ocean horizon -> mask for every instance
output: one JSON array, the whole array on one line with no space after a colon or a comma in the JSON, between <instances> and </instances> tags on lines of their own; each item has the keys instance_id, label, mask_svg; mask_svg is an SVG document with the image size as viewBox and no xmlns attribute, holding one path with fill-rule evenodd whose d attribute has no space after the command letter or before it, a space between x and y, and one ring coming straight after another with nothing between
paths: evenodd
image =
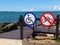
<instances>
[{"instance_id":1,"label":"ocean horizon","mask_svg":"<svg viewBox=\"0 0 60 45\"><path fill-rule=\"evenodd\" d=\"M23 17L25 13L29 11L21 12L22 11L18 12L20 11L0 11L0 23L10 22L14 22L19 20L17 19L21 16L19 15L23 15ZM60 15L60 11L31 11L29 12L33 12L36 16L36 18L39 18L43 12L52 12L50 13L54 14L55 18L57 15Z\"/></svg>"}]
</instances>

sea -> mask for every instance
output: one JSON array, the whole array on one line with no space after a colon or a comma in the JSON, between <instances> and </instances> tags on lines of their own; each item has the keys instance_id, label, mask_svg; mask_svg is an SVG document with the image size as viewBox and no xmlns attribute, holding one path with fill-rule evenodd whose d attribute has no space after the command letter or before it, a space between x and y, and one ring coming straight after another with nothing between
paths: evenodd
<instances>
[{"instance_id":1,"label":"sea","mask_svg":"<svg viewBox=\"0 0 60 45\"><path fill-rule=\"evenodd\" d=\"M9 11L0 11L0 23L11 22L13 22L18 21L18 20L21 14L23 16L26 15L24 14L28 12L21 12ZM50 12L56 17L58 15L60 15L60 11L36 11L34 12L33 10L33 12L36 16L36 18L39 18L42 14L42 13L46 12Z\"/></svg>"}]
</instances>

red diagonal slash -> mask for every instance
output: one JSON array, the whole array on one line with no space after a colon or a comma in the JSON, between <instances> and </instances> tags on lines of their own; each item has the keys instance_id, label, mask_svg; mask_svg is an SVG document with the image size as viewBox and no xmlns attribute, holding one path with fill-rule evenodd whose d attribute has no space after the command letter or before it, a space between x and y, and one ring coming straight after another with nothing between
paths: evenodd
<instances>
[{"instance_id":1,"label":"red diagonal slash","mask_svg":"<svg viewBox=\"0 0 60 45\"><path fill-rule=\"evenodd\" d=\"M52 21L51 23L47 17L43 15L43 16L52 26Z\"/></svg>"}]
</instances>

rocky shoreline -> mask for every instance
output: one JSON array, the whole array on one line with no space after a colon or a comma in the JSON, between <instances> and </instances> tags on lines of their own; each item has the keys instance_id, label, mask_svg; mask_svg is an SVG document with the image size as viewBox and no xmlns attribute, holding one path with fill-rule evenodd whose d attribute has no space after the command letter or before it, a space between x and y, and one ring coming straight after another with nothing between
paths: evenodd
<instances>
[{"instance_id":1,"label":"rocky shoreline","mask_svg":"<svg viewBox=\"0 0 60 45\"><path fill-rule=\"evenodd\" d=\"M0 33L6 32L18 29L17 27L17 23L15 22L16 23L8 22L6 23L0 23Z\"/></svg>"}]
</instances>

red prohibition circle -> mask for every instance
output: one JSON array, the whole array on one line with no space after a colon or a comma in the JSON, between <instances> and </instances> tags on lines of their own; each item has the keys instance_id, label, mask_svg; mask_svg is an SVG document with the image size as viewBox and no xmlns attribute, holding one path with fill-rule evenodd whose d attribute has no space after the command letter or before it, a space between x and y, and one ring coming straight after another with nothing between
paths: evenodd
<instances>
[{"instance_id":1,"label":"red prohibition circle","mask_svg":"<svg viewBox=\"0 0 60 45\"><path fill-rule=\"evenodd\" d=\"M44 26L49 27L53 26L54 22L55 22L55 18L53 14L50 12L45 12L40 16L40 20L39 18L41 24ZM49 24L51 25L46 25L42 23L42 17L46 14L48 14L52 16L53 17L53 21ZM49 20L48 21L49 23Z\"/></svg>"}]
</instances>

